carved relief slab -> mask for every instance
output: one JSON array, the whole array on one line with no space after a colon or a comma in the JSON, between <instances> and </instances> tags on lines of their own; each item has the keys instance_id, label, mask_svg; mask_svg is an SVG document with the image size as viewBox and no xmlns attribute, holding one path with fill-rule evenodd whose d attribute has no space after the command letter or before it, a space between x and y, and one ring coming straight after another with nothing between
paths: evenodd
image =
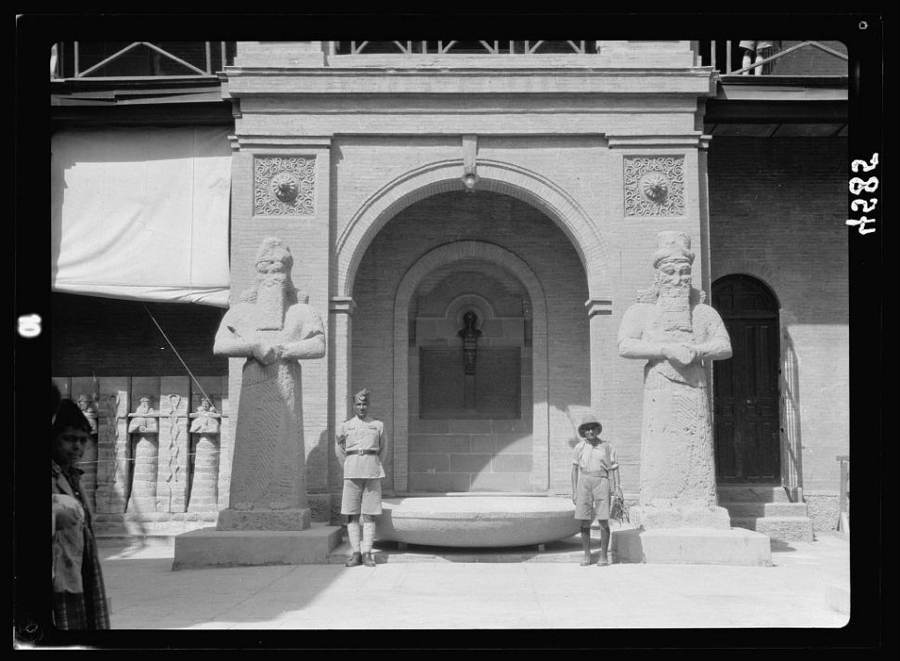
<instances>
[{"instance_id":1,"label":"carved relief slab","mask_svg":"<svg viewBox=\"0 0 900 661\"><path fill-rule=\"evenodd\" d=\"M270 156L254 158L254 214L279 216L288 215L314 215L315 167L315 157L308 158L291 156L281 157Z\"/></svg>"},{"instance_id":2,"label":"carved relief slab","mask_svg":"<svg viewBox=\"0 0 900 661\"><path fill-rule=\"evenodd\" d=\"M684 191L684 156L655 156L643 157L624 157L625 212L625 216L680 216L685 214Z\"/></svg>"}]
</instances>

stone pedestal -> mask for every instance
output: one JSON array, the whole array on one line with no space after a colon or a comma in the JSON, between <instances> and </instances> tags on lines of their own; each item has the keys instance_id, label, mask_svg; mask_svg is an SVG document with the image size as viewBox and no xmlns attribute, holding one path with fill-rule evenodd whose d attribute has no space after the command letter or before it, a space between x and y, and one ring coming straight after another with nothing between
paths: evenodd
<instances>
[{"instance_id":1,"label":"stone pedestal","mask_svg":"<svg viewBox=\"0 0 900 661\"><path fill-rule=\"evenodd\" d=\"M229 508L218 513L217 531L247 531L260 530L283 531L300 531L308 529L311 523L311 508L293 508L281 510L265 510L261 509L241 510Z\"/></svg>"},{"instance_id":2,"label":"stone pedestal","mask_svg":"<svg viewBox=\"0 0 900 661\"><path fill-rule=\"evenodd\" d=\"M243 530L225 531L205 528L180 535L175 538L173 569L181 569L217 566L267 565L286 564L326 564L329 553L341 542L341 527L321 524L314 524L305 531Z\"/></svg>"},{"instance_id":3,"label":"stone pedestal","mask_svg":"<svg viewBox=\"0 0 900 661\"><path fill-rule=\"evenodd\" d=\"M731 529L729 512L723 507L683 507L672 504L667 506L651 506L643 505L635 507L630 510L630 516L633 523L646 529L675 528L708 528L722 530Z\"/></svg>"},{"instance_id":4,"label":"stone pedestal","mask_svg":"<svg viewBox=\"0 0 900 661\"><path fill-rule=\"evenodd\" d=\"M635 528L612 531L611 549L615 563L716 564L754 566L771 566L770 540L766 535L742 529L686 528L661 528L649 530Z\"/></svg>"}]
</instances>

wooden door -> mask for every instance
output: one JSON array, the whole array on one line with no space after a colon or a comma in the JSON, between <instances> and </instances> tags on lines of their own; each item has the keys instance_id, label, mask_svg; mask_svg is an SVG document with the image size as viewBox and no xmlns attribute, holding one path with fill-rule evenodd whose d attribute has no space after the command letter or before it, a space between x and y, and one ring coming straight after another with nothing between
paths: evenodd
<instances>
[{"instance_id":1,"label":"wooden door","mask_svg":"<svg viewBox=\"0 0 900 661\"><path fill-rule=\"evenodd\" d=\"M736 275L720 279L713 285L713 304L722 316L731 338L733 356L730 360L716 361L714 367L715 433L717 479L724 482L760 482L777 483L780 479L779 406L778 402L779 346L778 306L774 297L761 282L748 276Z\"/></svg>"}]
</instances>

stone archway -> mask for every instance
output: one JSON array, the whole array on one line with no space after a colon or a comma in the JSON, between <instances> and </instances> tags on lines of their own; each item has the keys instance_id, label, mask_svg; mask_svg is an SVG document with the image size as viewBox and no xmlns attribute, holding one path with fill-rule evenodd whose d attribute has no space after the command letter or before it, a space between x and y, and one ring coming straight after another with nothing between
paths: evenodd
<instances>
[{"instance_id":1,"label":"stone archway","mask_svg":"<svg viewBox=\"0 0 900 661\"><path fill-rule=\"evenodd\" d=\"M609 249L607 241L585 209L562 187L540 174L515 164L488 159L478 159L478 189L508 195L539 209L561 228L575 248L587 276L589 297L593 300L609 300L610 285L607 270ZM363 203L337 238L336 244L337 274L336 298L351 297L357 270L369 244L385 224L404 208L435 194L466 189L459 177L463 169L463 159L450 159L432 163L410 171L384 185Z\"/></svg>"},{"instance_id":2,"label":"stone archway","mask_svg":"<svg viewBox=\"0 0 900 661\"><path fill-rule=\"evenodd\" d=\"M394 488L401 493L407 489L408 467L408 424L409 408L406 396L409 383L408 353L406 343L409 307L414 291L423 278L441 266L466 259L482 259L499 265L509 271L522 283L531 300L533 325L532 334L532 464L531 485L534 490L546 490L549 486L549 396L548 322L547 305L544 290L538 278L527 264L512 252L494 244L480 241L458 241L435 248L423 256L406 272L397 289L394 299L394 383L393 433L394 437L393 466Z\"/></svg>"}]
</instances>

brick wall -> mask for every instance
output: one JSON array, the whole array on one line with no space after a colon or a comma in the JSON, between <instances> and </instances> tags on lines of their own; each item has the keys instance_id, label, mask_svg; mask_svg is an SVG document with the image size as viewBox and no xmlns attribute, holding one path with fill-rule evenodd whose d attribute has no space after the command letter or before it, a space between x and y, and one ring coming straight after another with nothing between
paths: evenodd
<instances>
[{"instance_id":1,"label":"brick wall","mask_svg":"<svg viewBox=\"0 0 900 661\"><path fill-rule=\"evenodd\" d=\"M793 398L788 404L797 408L798 422L794 431L783 428L783 443L791 441L785 435L794 433L801 452L803 490L808 499L833 498L839 487L839 466L834 456L849 453L849 319L847 229L844 224L847 211L847 139L801 138L765 139L717 137L713 140L709 156L710 226L713 279L733 273L744 273L760 279L773 290L780 303L782 376L793 373L793 384L782 383L782 397Z\"/></svg>"},{"instance_id":2,"label":"brick wall","mask_svg":"<svg viewBox=\"0 0 900 661\"><path fill-rule=\"evenodd\" d=\"M786 54L774 61L772 74L783 75L795 75L808 76L815 75L848 76L848 62L812 46L807 46ZM847 56L847 48L841 41L820 41L821 44ZM798 41L782 41L781 49L785 50L802 42Z\"/></svg>"}]
</instances>

